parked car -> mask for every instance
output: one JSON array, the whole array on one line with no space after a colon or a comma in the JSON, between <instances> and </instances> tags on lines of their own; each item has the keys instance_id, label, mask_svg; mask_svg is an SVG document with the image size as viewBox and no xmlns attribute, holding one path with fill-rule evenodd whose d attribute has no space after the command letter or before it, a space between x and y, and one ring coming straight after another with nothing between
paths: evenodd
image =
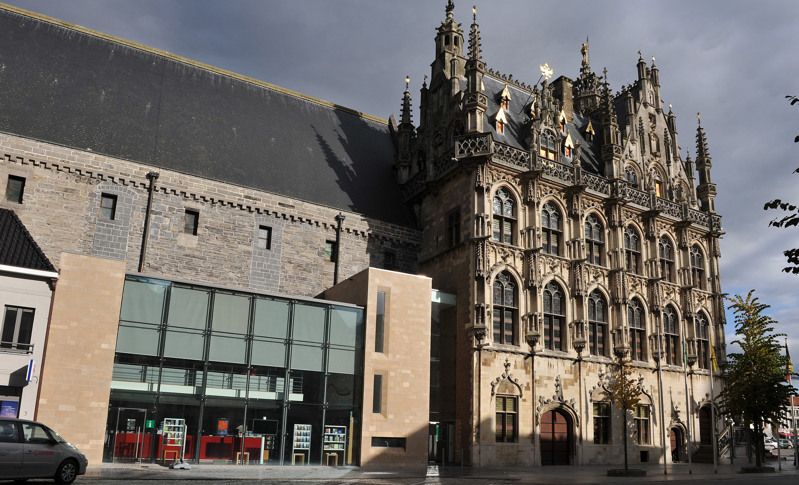
<instances>
[{"instance_id":1,"label":"parked car","mask_svg":"<svg viewBox=\"0 0 799 485\"><path fill-rule=\"evenodd\" d=\"M764 440L764 447L765 451L772 451L777 449L778 447L778 442L774 439L770 437L766 437Z\"/></svg>"},{"instance_id":2,"label":"parked car","mask_svg":"<svg viewBox=\"0 0 799 485\"><path fill-rule=\"evenodd\" d=\"M783 449L787 448L791 448L793 447L790 440L785 438L781 438L780 440L779 438L779 448L783 448Z\"/></svg>"},{"instance_id":3,"label":"parked car","mask_svg":"<svg viewBox=\"0 0 799 485\"><path fill-rule=\"evenodd\" d=\"M41 423L18 419L0 418L0 478L21 480L39 478L53 478L57 483L66 484L72 483L77 476L85 473L88 462L87 458L73 445L69 443L54 431Z\"/></svg>"}]
</instances>

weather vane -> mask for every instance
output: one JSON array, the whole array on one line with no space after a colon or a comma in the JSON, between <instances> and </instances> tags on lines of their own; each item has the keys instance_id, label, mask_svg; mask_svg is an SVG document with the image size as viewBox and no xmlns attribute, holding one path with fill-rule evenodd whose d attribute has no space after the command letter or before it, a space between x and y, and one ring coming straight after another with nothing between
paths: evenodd
<instances>
[{"instance_id":1,"label":"weather vane","mask_svg":"<svg viewBox=\"0 0 799 485\"><path fill-rule=\"evenodd\" d=\"M542 78L548 81L550 79L554 72L552 68L547 64L549 63L545 63L541 65L539 65L539 70L541 74L541 78Z\"/></svg>"}]
</instances>

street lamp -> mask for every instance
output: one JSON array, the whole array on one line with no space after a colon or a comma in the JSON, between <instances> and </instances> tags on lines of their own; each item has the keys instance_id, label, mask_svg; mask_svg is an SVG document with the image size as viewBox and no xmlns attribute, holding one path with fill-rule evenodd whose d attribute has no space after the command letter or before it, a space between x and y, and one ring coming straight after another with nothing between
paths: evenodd
<instances>
[{"instance_id":1,"label":"street lamp","mask_svg":"<svg viewBox=\"0 0 799 485\"><path fill-rule=\"evenodd\" d=\"M574 326L573 346L577 354L578 378L578 401L579 403L578 410L580 417L580 424L585 423L585 417L583 416L582 381L582 370L581 372L582 354L586 346L585 329L585 321L575 321ZM583 431L584 425L581 425L579 431L580 461L582 461Z\"/></svg>"},{"instance_id":2,"label":"street lamp","mask_svg":"<svg viewBox=\"0 0 799 485\"><path fill-rule=\"evenodd\" d=\"M537 418L536 403L535 368L535 362L536 348L540 339L540 334L538 331L536 323L534 322L529 325L525 336L525 340L530 349L531 365L532 406L533 411L532 436L532 444L535 454L535 442Z\"/></svg>"},{"instance_id":3,"label":"street lamp","mask_svg":"<svg viewBox=\"0 0 799 485\"><path fill-rule=\"evenodd\" d=\"M629 346L623 341L623 337L619 335L620 338L617 338L618 343L614 347L614 355L618 358L619 364L619 379L626 379L624 371L625 362L630 350ZM626 404L621 406L622 407L623 421L623 426L624 466L625 474L628 470L628 428Z\"/></svg>"},{"instance_id":4,"label":"street lamp","mask_svg":"<svg viewBox=\"0 0 799 485\"><path fill-rule=\"evenodd\" d=\"M663 394L662 361L664 355L663 348L663 342L660 325L658 323L657 334L650 335L650 348L654 348L653 356L656 362L657 367L658 385L659 404L660 430L661 446L663 455L664 475L668 475L666 444L666 434L667 430L665 420L664 398Z\"/></svg>"},{"instance_id":5,"label":"street lamp","mask_svg":"<svg viewBox=\"0 0 799 485\"><path fill-rule=\"evenodd\" d=\"M693 367L696 363L697 359L695 348L695 341L691 338L684 341L686 346L685 353L685 360L687 366L685 380L686 406L686 414L688 438L686 447L688 458L689 474L692 474L692 456L691 452L693 435L692 431L693 425L692 411L693 395ZM689 392L687 376L691 375L691 381L690 394Z\"/></svg>"}]
</instances>

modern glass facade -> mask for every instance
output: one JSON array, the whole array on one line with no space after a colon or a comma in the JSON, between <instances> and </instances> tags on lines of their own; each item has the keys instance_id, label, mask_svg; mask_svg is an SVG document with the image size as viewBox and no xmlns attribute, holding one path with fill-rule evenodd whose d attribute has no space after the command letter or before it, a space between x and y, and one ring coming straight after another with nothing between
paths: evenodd
<instances>
[{"instance_id":1,"label":"modern glass facade","mask_svg":"<svg viewBox=\"0 0 799 485\"><path fill-rule=\"evenodd\" d=\"M354 464L358 456L363 347L363 310L357 307L320 301L283 298L128 276L124 287L114 367L104 455L105 461L171 461L182 456L186 461L263 464L321 463Z\"/></svg>"}]
</instances>

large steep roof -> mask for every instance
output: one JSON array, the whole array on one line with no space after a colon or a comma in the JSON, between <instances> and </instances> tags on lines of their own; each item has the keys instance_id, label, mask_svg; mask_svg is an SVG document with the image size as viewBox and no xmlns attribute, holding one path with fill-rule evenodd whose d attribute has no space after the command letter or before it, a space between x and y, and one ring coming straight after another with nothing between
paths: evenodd
<instances>
[{"instance_id":1,"label":"large steep roof","mask_svg":"<svg viewBox=\"0 0 799 485\"><path fill-rule=\"evenodd\" d=\"M44 271L55 272L55 269L15 213L8 209L0 209L0 254L0 265Z\"/></svg>"},{"instance_id":2,"label":"large steep roof","mask_svg":"<svg viewBox=\"0 0 799 485\"><path fill-rule=\"evenodd\" d=\"M400 204L401 197L393 175L393 146L387 121L246 77L7 6L0 6L0 131L284 195L408 226L413 221L407 208Z\"/></svg>"}]
</instances>

